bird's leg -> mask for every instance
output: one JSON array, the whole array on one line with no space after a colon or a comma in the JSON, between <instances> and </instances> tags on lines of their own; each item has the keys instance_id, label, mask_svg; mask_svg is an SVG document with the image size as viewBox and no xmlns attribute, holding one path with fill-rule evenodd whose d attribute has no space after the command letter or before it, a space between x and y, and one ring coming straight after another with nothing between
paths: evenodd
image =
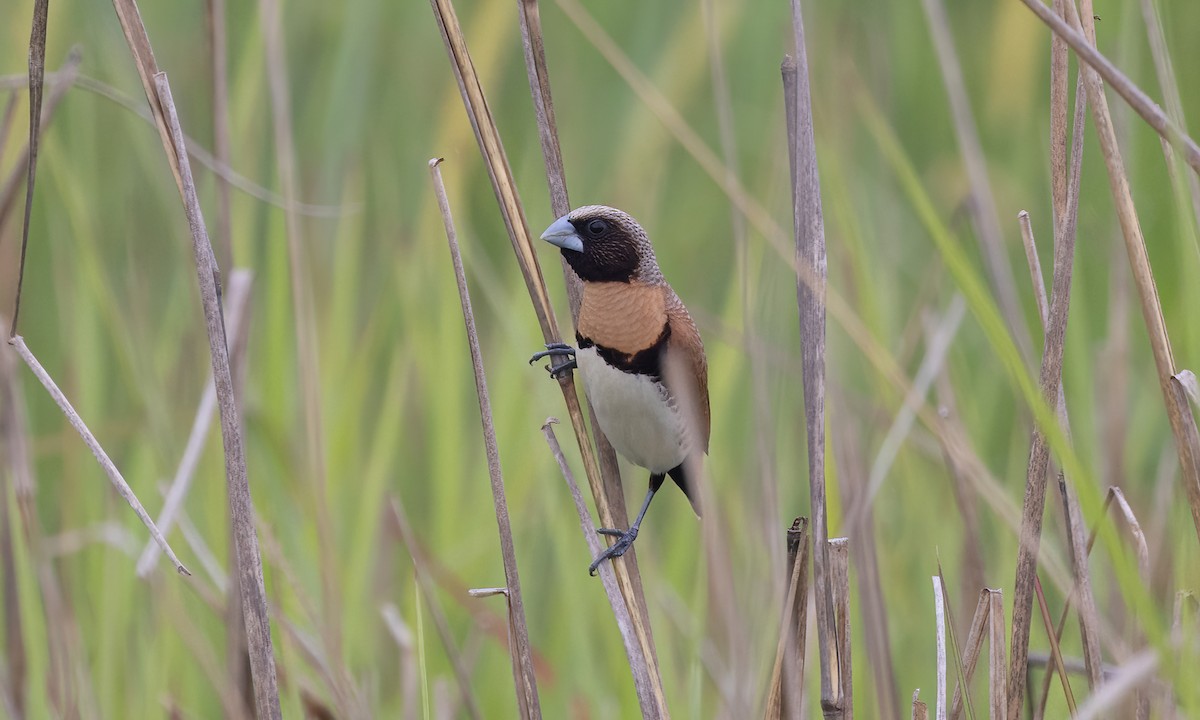
<instances>
[{"instance_id":1,"label":"bird's leg","mask_svg":"<svg viewBox=\"0 0 1200 720\"><path fill-rule=\"evenodd\" d=\"M535 353L529 360L530 364L544 357L563 357L568 358L565 362L555 365L553 364L546 368L552 377L557 378L562 374L577 367L574 348L568 344L558 342L545 344L546 350Z\"/></svg>"},{"instance_id":2,"label":"bird's leg","mask_svg":"<svg viewBox=\"0 0 1200 720\"><path fill-rule=\"evenodd\" d=\"M640 525L656 492L663 482L662 476L652 476L649 489L639 512L635 520L627 532L609 528L600 528L596 530L599 534L617 537L616 541L593 560L589 567L589 575L594 576L598 567L604 560L619 557L626 553L638 536Z\"/></svg>"}]
</instances>

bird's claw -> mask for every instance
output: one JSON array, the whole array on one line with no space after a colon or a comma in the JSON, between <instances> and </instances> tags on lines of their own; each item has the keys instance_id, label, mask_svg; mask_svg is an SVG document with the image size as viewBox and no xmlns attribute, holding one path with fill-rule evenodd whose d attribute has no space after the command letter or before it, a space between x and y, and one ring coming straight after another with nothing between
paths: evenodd
<instances>
[{"instance_id":1,"label":"bird's claw","mask_svg":"<svg viewBox=\"0 0 1200 720\"><path fill-rule=\"evenodd\" d=\"M622 556L631 548L638 535L638 529L635 525L627 531L623 531L607 528L596 529L599 534L613 536L618 538L614 543L594 559L589 567L589 576L595 576L597 568L605 560Z\"/></svg>"},{"instance_id":2,"label":"bird's claw","mask_svg":"<svg viewBox=\"0 0 1200 720\"><path fill-rule=\"evenodd\" d=\"M546 368L550 375L556 379L566 372L577 367L575 356L575 349L571 346L564 343L547 343L545 351L540 351L532 355L528 363L531 364L545 357L553 358L559 356L570 358L565 362L555 365L551 365Z\"/></svg>"}]
</instances>

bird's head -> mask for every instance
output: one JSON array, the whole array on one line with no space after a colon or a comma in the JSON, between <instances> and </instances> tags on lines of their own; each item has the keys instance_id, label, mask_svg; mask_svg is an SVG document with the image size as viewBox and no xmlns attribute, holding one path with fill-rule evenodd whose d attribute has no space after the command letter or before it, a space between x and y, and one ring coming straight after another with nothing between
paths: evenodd
<instances>
[{"instance_id":1,"label":"bird's head","mask_svg":"<svg viewBox=\"0 0 1200 720\"><path fill-rule=\"evenodd\" d=\"M646 282L661 281L662 277L651 245L643 228L628 214L608 206L593 205L578 208L557 220L541 235L542 239L560 248L564 258L582 280L594 282L629 282L635 280Z\"/></svg>"}]
</instances>

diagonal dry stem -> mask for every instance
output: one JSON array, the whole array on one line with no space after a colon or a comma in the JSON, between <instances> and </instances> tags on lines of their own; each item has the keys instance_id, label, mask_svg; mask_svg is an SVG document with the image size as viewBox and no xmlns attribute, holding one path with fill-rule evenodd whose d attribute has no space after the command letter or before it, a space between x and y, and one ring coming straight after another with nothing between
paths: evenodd
<instances>
[{"instance_id":1,"label":"diagonal dry stem","mask_svg":"<svg viewBox=\"0 0 1200 720\"><path fill-rule=\"evenodd\" d=\"M1070 24L1057 15L1040 0L1020 0L1028 7L1057 35L1063 38L1096 76L1095 80L1098 89L1101 82L1106 82L1161 136L1179 149L1188 163L1196 172L1200 174L1200 146L1181 128L1143 91L1096 49L1092 32L1085 34L1079 23L1072 1L1067 2L1068 10L1072 15ZM1085 21L1089 26L1093 21L1091 12L1084 12ZM1089 88L1089 103L1096 104ZM1102 124L1097 120L1098 128Z\"/></svg>"},{"instance_id":2,"label":"diagonal dry stem","mask_svg":"<svg viewBox=\"0 0 1200 720\"><path fill-rule=\"evenodd\" d=\"M613 563L602 563L597 569L610 604L630 662L631 671L643 718L656 718L663 717L652 686L651 670L646 658L640 651L640 644L636 635L633 615L621 596L616 577L617 565ZM574 476L562 452L552 426L559 421L555 418L548 418L542 427L542 431L570 491L576 508L584 538L592 555L598 555L603 549L593 527L590 516Z\"/></svg>"},{"instance_id":3,"label":"diagonal dry stem","mask_svg":"<svg viewBox=\"0 0 1200 720\"><path fill-rule=\"evenodd\" d=\"M254 521L254 512L247 474L241 423L229 360L229 349L218 293L214 255L201 212L182 132L166 73L154 75L155 94L167 134L172 142L170 156L178 169L179 187L193 242L193 252L208 337L213 376L219 404L231 521L238 557L238 569L257 713L260 720L279 720L281 714L262 567Z\"/></svg>"},{"instance_id":4,"label":"diagonal dry stem","mask_svg":"<svg viewBox=\"0 0 1200 720\"><path fill-rule=\"evenodd\" d=\"M524 51L525 63L536 117L553 217L561 217L571 210L555 114L540 18L538 0L518 0L518 13ZM615 451L599 427L590 403L586 401L604 493L594 498L598 507L607 506L613 522L607 527L627 527L628 519L619 466ZM662 697L661 678L657 666L656 652L635 548L631 548L623 558L621 575L628 575L628 582L622 581L622 586L630 590L625 600L636 603L630 607L637 620L638 633L642 641L642 651L647 654L656 696ZM573 324L577 323L582 297L582 283L566 261L560 257L561 265Z\"/></svg>"},{"instance_id":5,"label":"diagonal dry stem","mask_svg":"<svg viewBox=\"0 0 1200 720\"><path fill-rule=\"evenodd\" d=\"M509 617L513 632L511 649L516 693L522 718L542 718L533 664L510 519L482 356L457 236L439 167L440 159L429 160L430 172L449 247L466 330L480 411L493 500L499 532L509 607Z\"/></svg>"},{"instance_id":6,"label":"diagonal dry stem","mask_svg":"<svg viewBox=\"0 0 1200 720\"><path fill-rule=\"evenodd\" d=\"M128 503L175 566L177 571L183 575L190 575L188 569L181 563L120 472L90 430L51 377L26 345L22 336L16 334L9 342L62 411L71 425L79 434L93 454L118 493Z\"/></svg>"}]
</instances>

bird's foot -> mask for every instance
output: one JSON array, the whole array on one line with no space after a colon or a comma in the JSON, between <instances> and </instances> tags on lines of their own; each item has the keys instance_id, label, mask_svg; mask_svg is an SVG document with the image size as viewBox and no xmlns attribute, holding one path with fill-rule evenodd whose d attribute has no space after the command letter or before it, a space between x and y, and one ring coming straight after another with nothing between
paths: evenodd
<instances>
[{"instance_id":1,"label":"bird's foot","mask_svg":"<svg viewBox=\"0 0 1200 720\"><path fill-rule=\"evenodd\" d=\"M543 357L552 357L552 363L547 370L552 377L557 379L563 374L577 367L575 356L575 349L571 346L564 343L550 343L545 345L546 350L535 353L529 360L530 365ZM553 362L555 357L566 357L566 361L556 365Z\"/></svg>"},{"instance_id":2,"label":"bird's foot","mask_svg":"<svg viewBox=\"0 0 1200 720\"><path fill-rule=\"evenodd\" d=\"M627 531L608 528L600 528L596 530L600 534L618 538L615 542L593 560L589 567L589 575L595 576L597 568L603 561L624 555L632 546L638 535L638 528L635 524Z\"/></svg>"}]
</instances>

